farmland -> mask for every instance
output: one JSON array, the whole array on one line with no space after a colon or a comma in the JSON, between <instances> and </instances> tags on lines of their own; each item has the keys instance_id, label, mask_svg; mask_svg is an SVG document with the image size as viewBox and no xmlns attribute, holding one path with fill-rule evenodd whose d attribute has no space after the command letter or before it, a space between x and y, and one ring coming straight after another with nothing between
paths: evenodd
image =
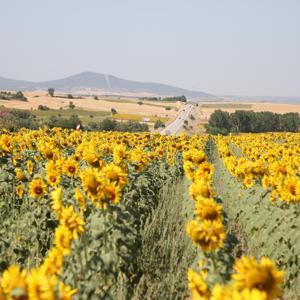
<instances>
[{"instance_id":1,"label":"farmland","mask_svg":"<svg viewBox=\"0 0 300 300\"><path fill-rule=\"evenodd\" d=\"M102 116L108 116L113 108L120 114L131 114L140 115L142 119L145 118L162 118L166 120L173 119L176 117L177 111L181 108L183 104L179 102L168 102L168 103L157 101L141 100L138 98L123 97L103 96L99 96L96 101L93 96L75 96L69 99L67 94L58 94L51 98L46 92L27 92L23 94L28 98L26 102L19 101L14 99L9 101L0 99L0 106L11 109L18 109L29 110L39 117L48 118L54 115L61 115L63 118L72 115L72 110L69 109L70 100L74 104L76 111L73 113L83 117L84 124L94 117L96 118L93 121L101 120ZM44 111L37 110L40 105L47 106L50 110Z\"/></svg>"},{"instance_id":2,"label":"farmland","mask_svg":"<svg viewBox=\"0 0 300 300\"><path fill-rule=\"evenodd\" d=\"M23 130L14 133L2 132L0 136L0 200L1 232L0 251L1 299L187 299L276 299L284 295L284 299L297 299L300 292L299 264L300 240L299 232L300 216L299 212L300 192L299 169L300 133L243 134L235 136L162 136L158 134L141 133L81 132L55 129Z\"/></svg>"}]
</instances>

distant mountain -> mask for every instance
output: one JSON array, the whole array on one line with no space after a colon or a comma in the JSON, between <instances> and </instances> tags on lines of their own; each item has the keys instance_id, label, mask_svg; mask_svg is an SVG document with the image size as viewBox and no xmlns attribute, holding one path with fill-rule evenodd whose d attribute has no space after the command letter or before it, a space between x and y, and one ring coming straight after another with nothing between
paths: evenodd
<instances>
[{"instance_id":1,"label":"distant mountain","mask_svg":"<svg viewBox=\"0 0 300 300\"><path fill-rule=\"evenodd\" d=\"M212 95L198 91L192 91L164 84L148 82L140 82L122 79L111 75L102 74L91 72L84 72L72 76L57 80L36 82L23 81L8 79L0 77L0 90L19 90L23 91L46 90L51 87L60 92L100 94L146 94L150 96L176 96L185 95L186 97L193 98L199 97L204 98L209 98L213 97Z\"/></svg>"}]
</instances>

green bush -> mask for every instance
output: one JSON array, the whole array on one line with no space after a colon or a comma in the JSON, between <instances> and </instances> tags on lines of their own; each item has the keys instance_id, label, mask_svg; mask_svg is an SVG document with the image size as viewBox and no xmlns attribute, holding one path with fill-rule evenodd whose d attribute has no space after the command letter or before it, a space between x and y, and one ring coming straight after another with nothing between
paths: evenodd
<instances>
[{"instance_id":1,"label":"green bush","mask_svg":"<svg viewBox=\"0 0 300 300\"><path fill-rule=\"evenodd\" d=\"M163 128L165 127L165 125L161 120L157 120L154 124L154 129Z\"/></svg>"},{"instance_id":2,"label":"green bush","mask_svg":"<svg viewBox=\"0 0 300 300\"><path fill-rule=\"evenodd\" d=\"M44 105L39 105L38 108L38 110L46 111L50 109L48 106Z\"/></svg>"}]
</instances>

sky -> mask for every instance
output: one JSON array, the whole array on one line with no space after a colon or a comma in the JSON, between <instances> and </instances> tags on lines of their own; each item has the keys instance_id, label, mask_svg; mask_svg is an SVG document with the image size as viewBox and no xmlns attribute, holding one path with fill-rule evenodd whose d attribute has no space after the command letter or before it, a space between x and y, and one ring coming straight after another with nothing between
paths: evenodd
<instances>
[{"instance_id":1,"label":"sky","mask_svg":"<svg viewBox=\"0 0 300 300\"><path fill-rule=\"evenodd\" d=\"M9 78L38 81L57 79L85 71L91 71L108 74L131 80L157 82L169 84L184 88L202 91L218 95L300 96L300 0L25 0L0 0L0 76Z\"/></svg>"}]
</instances>

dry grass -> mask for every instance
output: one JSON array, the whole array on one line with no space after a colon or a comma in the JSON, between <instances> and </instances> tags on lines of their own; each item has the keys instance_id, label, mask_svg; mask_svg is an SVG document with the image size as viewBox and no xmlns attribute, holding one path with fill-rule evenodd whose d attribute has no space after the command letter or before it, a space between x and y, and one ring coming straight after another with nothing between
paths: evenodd
<instances>
[{"instance_id":1,"label":"dry grass","mask_svg":"<svg viewBox=\"0 0 300 300\"><path fill-rule=\"evenodd\" d=\"M294 104L289 104L267 103L234 103L236 102L228 103L220 103L211 103L210 104L204 103L199 103L195 110L199 118L200 123L206 123L213 112L218 109L232 113L238 110L252 110L256 112L267 111L278 113L282 113L280 114L291 112L296 112L300 113L300 105Z\"/></svg>"},{"instance_id":2,"label":"dry grass","mask_svg":"<svg viewBox=\"0 0 300 300\"><path fill-rule=\"evenodd\" d=\"M140 118L149 117L155 117L168 119L172 119L176 117L177 111L183 104L181 103L171 103L147 101L142 101L144 104L140 106L137 102L141 101L136 98L107 97L99 98L99 100L94 100L93 97L84 97L81 99L74 99L50 97L44 92L29 92L23 94L28 98L28 102L17 101L13 100L13 101L0 100L0 106L2 105L9 108L23 109L36 110L39 105L45 105L52 109L68 109L69 102L71 101L75 104L77 109L91 111L95 111L110 112L112 108L116 109L119 114L131 114L133 113L142 117ZM173 108L170 110L165 110L166 105ZM62 97L67 95L58 95Z\"/></svg>"}]
</instances>

